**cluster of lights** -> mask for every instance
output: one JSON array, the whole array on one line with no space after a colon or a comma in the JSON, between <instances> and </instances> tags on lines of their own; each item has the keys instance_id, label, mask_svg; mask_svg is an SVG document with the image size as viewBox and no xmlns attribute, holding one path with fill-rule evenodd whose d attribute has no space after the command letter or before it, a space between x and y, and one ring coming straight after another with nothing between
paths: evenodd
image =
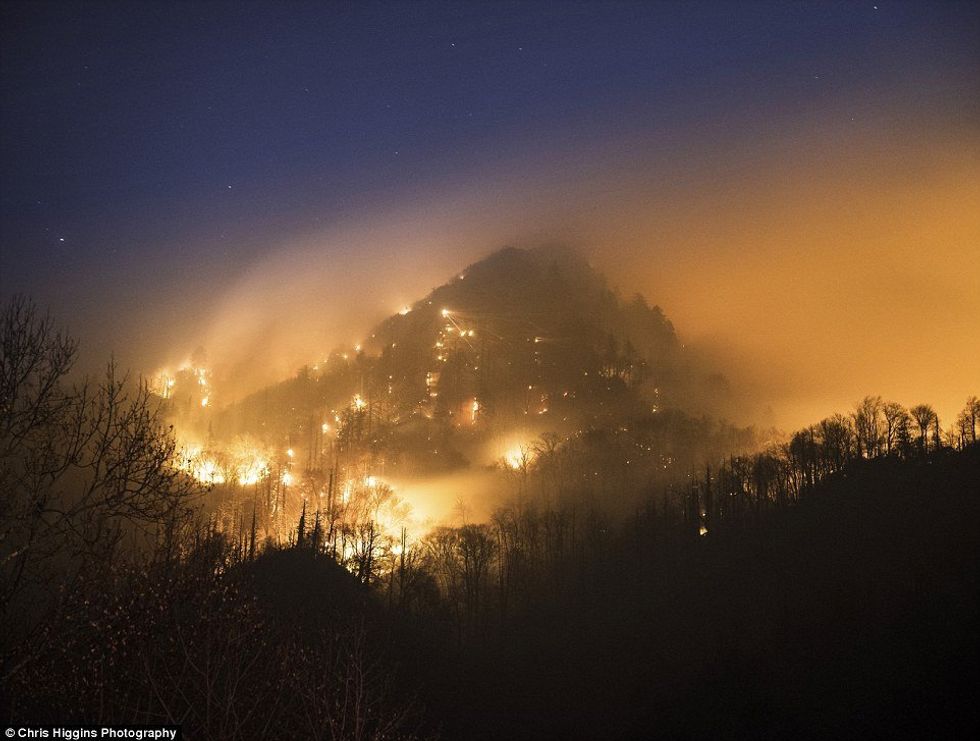
<instances>
[{"instance_id":1,"label":"cluster of lights","mask_svg":"<svg viewBox=\"0 0 980 741\"><path fill-rule=\"evenodd\" d=\"M197 382L202 394L200 402L201 407L208 407L210 400L210 395L208 379L208 371L204 368L195 368L193 371L197 378Z\"/></svg>"},{"instance_id":2,"label":"cluster of lights","mask_svg":"<svg viewBox=\"0 0 980 741\"><path fill-rule=\"evenodd\" d=\"M182 374L186 380L188 375L194 379L201 395L199 403L201 407L209 407L211 394L208 377L210 373L205 367L193 367L186 365L179 369L176 375L172 375L166 370L160 371L155 377L151 386L152 390L166 400L172 398L175 392L178 379Z\"/></svg>"},{"instance_id":3,"label":"cluster of lights","mask_svg":"<svg viewBox=\"0 0 980 741\"><path fill-rule=\"evenodd\" d=\"M225 466L226 458L204 457L199 447L181 467L200 482L210 485L222 484L231 479L242 485L252 485L264 480L279 481L283 487L292 486L298 481L291 469L296 452L291 448L286 449L284 465L277 467L276 475L272 473L266 458L257 456L244 460L230 456L236 463ZM461 347L458 341L475 337L475 331L461 324L469 324L472 317L466 314L460 315L444 307L439 313L444 321L435 344L437 361L446 362L451 348ZM341 480L340 495L345 508L356 496L371 503L373 494L388 486L373 474L351 478L348 471ZM507 448L498 462L506 468L526 474L530 465L534 462L537 452L531 445L523 443ZM204 368L181 368L195 378L200 391L200 405L205 408L210 404L209 372ZM487 412L478 398L472 397L454 410L464 419L467 411L471 422L475 425L480 414ZM171 377L163 373L159 384L160 392L164 398L171 398L179 377L182 385L189 376ZM426 387L431 398L437 397L440 371L426 373ZM403 521L391 516L383 523L384 518L376 514L377 523L388 532L394 534L396 526L400 529ZM540 415L548 413L549 396L543 393L539 398L542 405L536 410L526 402L524 414L533 413ZM368 402L358 393L351 398L349 408L360 413L369 407ZM536 346L543 342L554 343L559 340L539 336L529 337L524 336ZM408 545L401 542L391 546L390 554L400 555L407 549ZM354 512L356 518L363 510L359 498L354 506L346 512ZM651 411L656 414L659 410L659 389L655 389L656 399ZM402 316L409 314L413 309L406 305L396 312ZM320 431L325 434L331 431L331 425L323 421ZM563 391L562 398L575 398L575 392ZM709 529L701 523L698 534L705 536ZM663 468L667 469L672 460L661 457ZM352 349L359 355L362 351L362 344L355 344ZM341 425L341 416L331 411L337 424ZM527 393L524 398L531 400L539 394ZM538 348L529 348L537 358L539 352ZM526 389L533 393L535 386L531 383ZM275 457L282 461L282 448ZM345 352L341 357L347 361L348 356ZM388 393L392 393L392 386L389 382ZM330 355L335 363L337 355ZM325 492L320 491L318 496L325 496ZM560 405L556 409L560 414Z\"/></svg>"},{"instance_id":4,"label":"cluster of lights","mask_svg":"<svg viewBox=\"0 0 980 741\"><path fill-rule=\"evenodd\" d=\"M444 363L449 361L449 348L446 343L450 336L461 338L469 344L468 338L475 337L475 330L463 327L457 322L455 312L447 308L442 308L439 313L441 317L447 320L434 343L436 361ZM429 397L433 399L438 397L437 385L440 373L436 371L427 373L426 382ZM471 419L475 422L477 409L471 409ZM474 370L478 370L478 366L474 366Z\"/></svg>"},{"instance_id":5,"label":"cluster of lights","mask_svg":"<svg viewBox=\"0 0 980 741\"><path fill-rule=\"evenodd\" d=\"M185 469L198 480L210 484L220 484L228 480L237 480L241 485L255 484L271 475L266 459L257 456L224 469L214 458L202 458L199 453L193 462L188 462ZM460 324L460 316L448 308L442 308L439 313L444 322L435 345L437 361L448 361L449 346L458 347L457 338L465 340L475 337L475 331ZM507 449L501 460L506 467L515 470L525 470L535 457L531 446L520 444ZM187 368L188 372L195 378L200 389L200 406L207 407L211 402L208 371L204 368ZM474 397L462 406L461 412L468 415L472 423L476 424L479 415L485 411L480 401ZM292 448L285 450L286 462L279 479L284 486L290 486L296 481L289 469L296 452ZM163 374L159 383L160 393L165 399L172 396L178 378ZM426 373L426 385L430 399L438 396L439 371ZM350 408L358 412L368 409L368 403L359 393L351 398ZM355 482L375 491L380 483L376 476L369 475ZM348 480L341 489L343 502L349 502L356 485ZM541 395L539 409L529 411L539 415L548 413L548 395ZM540 336L527 338L535 345L552 341ZM405 305L397 313L403 317L412 311L412 307ZM331 425L323 421L320 431L325 434L331 431ZM352 348L358 354L364 351L360 343ZM565 399L575 394L566 391L562 395ZM655 403L651 409L655 413L660 409ZM335 422L341 423L339 415L334 414ZM707 529L701 526L701 535L707 534ZM533 391L535 387L528 384L527 391ZM388 390L392 394L392 386L389 382ZM530 413L525 406L525 414ZM346 352L342 357L348 359Z\"/></svg>"},{"instance_id":6,"label":"cluster of lights","mask_svg":"<svg viewBox=\"0 0 980 741\"><path fill-rule=\"evenodd\" d=\"M155 390L162 398L167 399L171 398L176 383L176 379L166 374L166 372L162 372L157 377L157 381L154 385Z\"/></svg>"}]
</instances>

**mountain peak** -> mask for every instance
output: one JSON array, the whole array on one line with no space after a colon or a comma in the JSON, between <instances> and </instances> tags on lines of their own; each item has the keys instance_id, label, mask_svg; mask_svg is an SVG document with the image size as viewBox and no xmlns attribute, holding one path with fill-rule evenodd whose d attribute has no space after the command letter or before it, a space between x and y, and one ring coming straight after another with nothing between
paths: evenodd
<instances>
[{"instance_id":1,"label":"mountain peak","mask_svg":"<svg viewBox=\"0 0 980 741\"><path fill-rule=\"evenodd\" d=\"M298 429L315 436L320 426L334 424L309 422L326 415L338 424L338 446L383 458L392 466L431 471L456 468L471 459L466 447L518 434L525 439L542 431L570 437L589 429L622 429L627 422L679 403L692 377L672 326L661 310L640 297L624 303L608 286L605 278L577 250L558 243L528 248L507 246L472 264L421 299L378 324L357 347L341 347L292 379L253 395L223 415L214 429L218 436L248 435L296 438Z\"/></svg>"}]
</instances>

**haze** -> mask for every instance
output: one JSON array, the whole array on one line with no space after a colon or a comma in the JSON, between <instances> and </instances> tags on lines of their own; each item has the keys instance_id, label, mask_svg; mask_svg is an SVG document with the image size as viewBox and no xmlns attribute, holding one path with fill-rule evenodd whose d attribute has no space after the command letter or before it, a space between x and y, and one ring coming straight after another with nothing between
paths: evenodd
<instances>
[{"instance_id":1,"label":"haze","mask_svg":"<svg viewBox=\"0 0 980 741\"><path fill-rule=\"evenodd\" d=\"M234 398L283 378L337 344L353 344L378 321L501 245L564 241L583 250L625 296L638 291L662 307L690 348L707 356L734 382L744 420L795 427L874 392L910 403L929 398L946 418L961 406L980 374L980 128L972 86L978 67L977 14L966 6L941 5L928 15L910 6L857 9L845 19L762 7L741 11L704 5L668 19L625 4L606 14L596 33L623 43L602 45L598 67L578 59L559 37L585 38L589 13L570 14L538 38L524 25L540 13L524 8L517 17L482 32L469 14L460 12L425 54L452 54L465 45L455 107L438 120L467 119L437 135L435 119L414 109L399 114L404 131L373 118L365 124L364 177L355 175L348 190L328 162L269 169L262 152L284 153L278 136L258 136L248 115L222 112L221 122L249 142L234 154L206 147L212 124L194 123L191 152L203 152L216 172L195 171L192 189L181 189L179 171L165 192L138 182L152 162L137 155L128 171L113 155L100 171L81 153L67 158L109 198L84 217L75 174L65 181L42 155L38 173L24 157L28 124L51 111L51 100L76 76L108 95L97 114L87 99L69 98L67 110L87 127L122 109L135 84L161 75L148 70L153 59L172 61L170 50L150 48L133 69L138 80L116 77L92 61L112 41L114 55L126 57L127 15L113 28L103 7L89 17L106 35L84 40L62 26L70 20L52 8L8 10L10 30L54 28L68 37L67 58L42 75L41 100L29 96L27 77L40 60L18 38L5 45L3 80L8 136L4 146L3 293L28 292L67 323L83 342L85 368L94 368L110 353L142 373L180 364L201 345ZM339 19L331 34L388 45L380 61L410 58L418 39L395 43L386 31L367 30L372 11ZM189 25L167 16L161 34L185 42L217 19ZM174 134L147 121L126 146L157 146ZM740 40L747 28L789 38L770 51ZM509 66L526 48L540 64L565 66L547 73ZM269 73L283 78L313 53L300 49ZM117 171L132 181L135 195L100 183ZM195 41L185 68L198 85L211 78L192 66L201 49ZM436 95L435 80L412 78L413 93ZM255 33L254 20L234 16L234 33ZM365 77L368 92L393 94L387 84ZM232 90L216 92L219 102L247 89L237 77ZM303 34L296 21L276 17L291 34ZM625 32L639 18L652 36ZM135 93L145 114L161 106ZM45 126L64 133L71 124L46 121ZM495 110L479 94L502 96ZM324 112L335 126L348 112ZM725 53L698 45L726 42ZM485 117L474 129L466 112ZM88 82L93 67L107 79ZM168 154L168 173L182 161ZM683 31L686 43L667 37Z\"/></svg>"}]
</instances>

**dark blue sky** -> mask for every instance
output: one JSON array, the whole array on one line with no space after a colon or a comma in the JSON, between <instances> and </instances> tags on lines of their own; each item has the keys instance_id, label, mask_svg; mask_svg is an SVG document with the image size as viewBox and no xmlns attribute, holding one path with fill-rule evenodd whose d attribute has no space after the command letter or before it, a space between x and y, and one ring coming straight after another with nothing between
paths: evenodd
<instances>
[{"instance_id":1,"label":"dark blue sky","mask_svg":"<svg viewBox=\"0 0 980 741\"><path fill-rule=\"evenodd\" d=\"M0 230L2 294L24 290L60 310L97 318L99 303L132 316L171 300L175 285L192 292L192 277L218 265L231 274L289 236L399 204L419 191L501 166L521 177L522 162L552 149L582 153L625 134L688 138L692 145L718 146L718 142L697 142L697 131L707 121L724 131L728 121L750 140L777 137L785 121L805 120L851 99L862 111L880 104L916 116L939 116L961 127L976 127L977 106L960 93L978 80L980 16L977 3L869 2L558 2L354 3L246 2L2 3ZM935 81L958 92L945 97L927 94Z\"/></svg>"},{"instance_id":2,"label":"dark blue sky","mask_svg":"<svg viewBox=\"0 0 980 741\"><path fill-rule=\"evenodd\" d=\"M369 208L374 199L397 198L398 191L510 153L515 148L619 126L683 127L689 120L754 107L768 114L871 75L887 83L928 66L953 66L965 56L976 62L977 11L968 5L844 3L361 3L34 3L4 3L2 83L2 234L5 287L44 273L67 252L86 265L112 259L115 250L146 251L209 242L209 237L295 227L351 209Z\"/></svg>"}]
</instances>

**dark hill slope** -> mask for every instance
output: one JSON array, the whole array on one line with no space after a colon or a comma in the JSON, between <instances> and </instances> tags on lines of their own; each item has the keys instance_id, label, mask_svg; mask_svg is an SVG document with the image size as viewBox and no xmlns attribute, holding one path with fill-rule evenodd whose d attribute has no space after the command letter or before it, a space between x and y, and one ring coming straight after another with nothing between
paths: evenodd
<instances>
[{"instance_id":1,"label":"dark hill slope","mask_svg":"<svg viewBox=\"0 0 980 741\"><path fill-rule=\"evenodd\" d=\"M882 461L856 466L820 487L808 501L740 530L683 542L651 542L642 526L610 548L592 583L558 605L543 607L503 640L489 642L486 652L451 678L444 711L451 717L450 738L968 738L977 723L975 668L978 645L978 557L980 553L980 445L959 454L948 453L913 462Z\"/></svg>"}]
</instances>

